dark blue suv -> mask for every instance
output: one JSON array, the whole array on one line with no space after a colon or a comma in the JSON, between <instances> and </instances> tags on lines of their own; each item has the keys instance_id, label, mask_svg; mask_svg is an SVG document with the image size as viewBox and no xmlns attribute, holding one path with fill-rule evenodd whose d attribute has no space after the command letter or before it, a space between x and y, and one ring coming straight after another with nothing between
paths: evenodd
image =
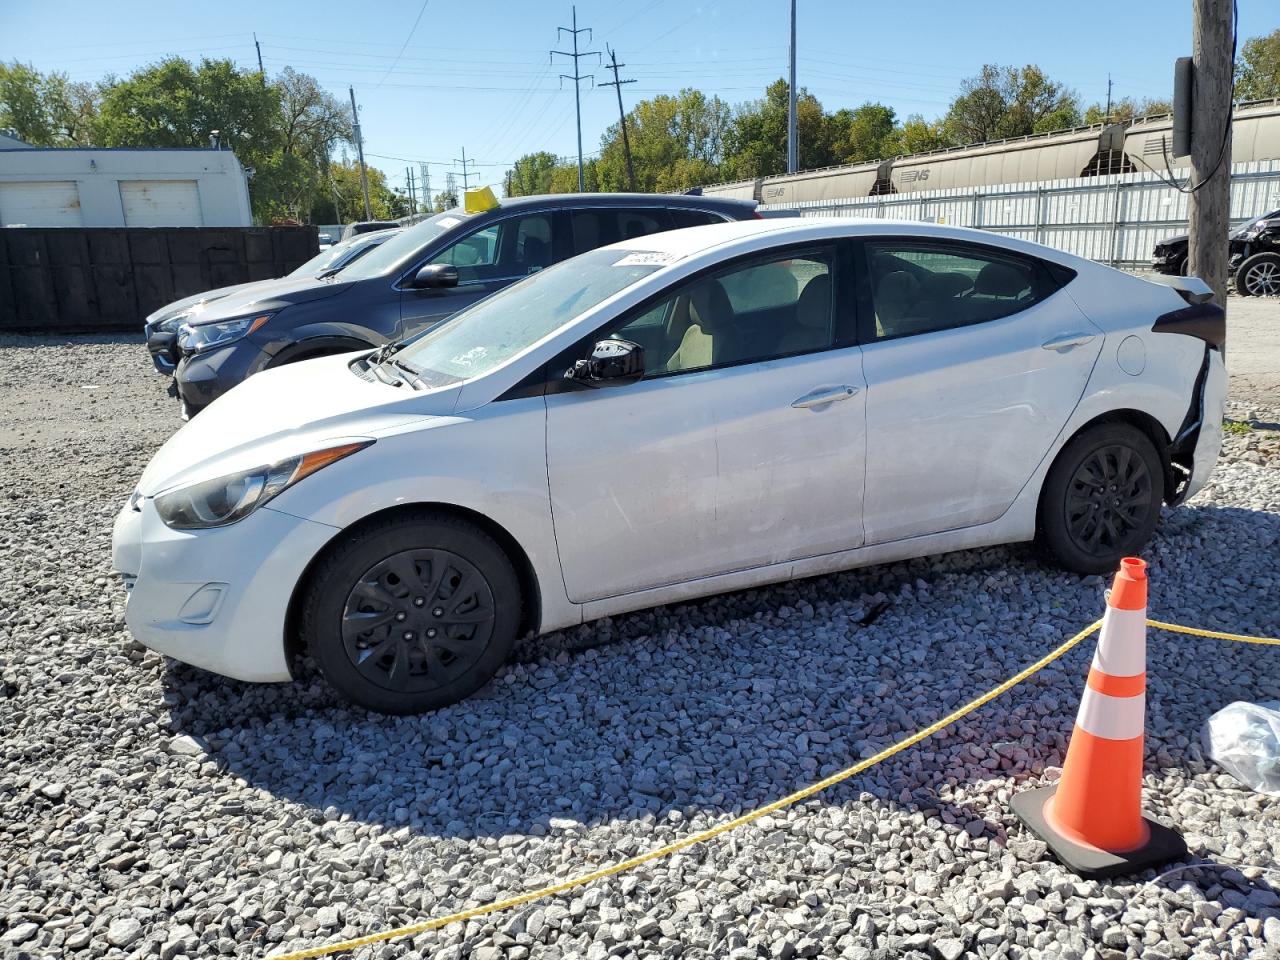
<instances>
[{"instance_id":1,"label":"dark blue suv","mask_svg":"<svg viewBox=\"0 0 1280 960\"><path fill-rule=\"evenodd\" d=\"M264 369L299 360L374 347L418 333L501 288L561 260L614 242L667 230L756 217L755 202L688 195L568 194L507 199L475 214L459 208L436 215L409 228L333 276L278 283L265 291L233 294L216 301L181 329L175 382L185 416L190 416L249 376Z\"/></svg>"}]
</instances>

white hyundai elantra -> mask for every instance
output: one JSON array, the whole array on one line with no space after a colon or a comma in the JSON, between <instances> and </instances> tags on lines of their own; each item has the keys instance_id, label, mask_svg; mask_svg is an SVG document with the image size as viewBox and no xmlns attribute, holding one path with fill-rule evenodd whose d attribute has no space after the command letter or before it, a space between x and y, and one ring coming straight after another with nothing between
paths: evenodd
<instances>
[{"instance_id":1,"label":"white hyundai elantra","mask_svg":"<svg viewBox=\"0 0 1280 960\"><path fill-rule=\"evenodd\" d=\"M1069 570L1107 572L1151 537L1163 503L1178 504L1203 486L1218 454L1225 385L1223 312L1194 277L1153 283L1037 245L964 229L884 221L789 219L707 226L638 238L555 265L479 303L406 346L291 365L250 378L179 431L154 457L114 527L114 561L128 588L127 623L138 641L180 660L247 681L286 681L294 656L308 651L337 690L369 708L396 713L430 709L465 697L493 676L522 632L548 632L607 615L733 589L963 548L1036 539Z\"/></svg>"}]
</instances>

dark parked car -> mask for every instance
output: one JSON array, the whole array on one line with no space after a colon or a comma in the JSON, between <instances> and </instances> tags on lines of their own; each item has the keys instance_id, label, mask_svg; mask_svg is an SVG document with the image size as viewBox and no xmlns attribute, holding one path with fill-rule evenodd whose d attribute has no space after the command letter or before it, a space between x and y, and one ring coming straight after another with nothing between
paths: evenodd
<instances>
[{"instance_id":1,"label":"dark parked car","mask_svg":"<svg viewBox=\"0 0 1280 960\"><path fill-rule=\"evenodd\" d=\"M1280 295L1280 209L1255 218L1230 234L1229 274L1235 285L1236 292L1246 296ZM1152 266L1156 272L1174 275L1187 275L1188 235L1182 234L1165 239L1156 245L1153 251Z\"/></svg>"},{"instance_id":2,"label":"dark parked car","mask_svg":"<svg viewBox=\"0 0 1280 960\"><path fill-rule=\"evenodd\" d=\"M217 300L181 328L179 344L182 355L174 378L185 416L190 416L255 372L298 360L365 349L410 337L513 282L569 257L624 239L685 227L757 217L753 201L697 196L621 194L569 194L507 199L482 212L468 213L459 208L438 214L405 230L335 276L277 284L264 294L251 291Z\"/></svg>"},{"instance_id":3,"label":"dark parked car","mask_svg":"<svg viewBox=\"0 0 1280 960\"><path fill-rule=\"evenodd\" d=\"M300 278L323 278L335 274L394 235L398 231L384 231L376 233L364 234L324 247L312 258L281 278L257 281L214 289L170 303L150 314L143 323L147 346L157 371L167 376L173 374L179 358L177 339L179 327L185 322L192 322L202 314L208 303L252 288L260 294L269 285Z\"/></svg>"},{"instance_id":4,"label":"dark parked car","mask_svg":"<svg viewBox=\"0 0 1280 960\"><path fill-rule=\"evenodd\" d=\"M355 236L366 233L398 228L400 224L395 221L365 221L348 224L342 229L341 240L348 240Z\"/></svg>"}]
</instances>

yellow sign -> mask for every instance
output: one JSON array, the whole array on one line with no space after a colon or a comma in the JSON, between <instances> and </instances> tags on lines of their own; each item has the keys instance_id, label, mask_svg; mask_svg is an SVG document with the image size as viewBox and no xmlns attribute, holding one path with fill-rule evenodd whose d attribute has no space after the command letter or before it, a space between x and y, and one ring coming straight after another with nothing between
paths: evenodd
<instances>
[{"instance_id":1,"label":"yellow sign","mask_svg":"<svg viewBox=\"0 0 1280 960\"><path fill-rule=\"evenodd\" d=\"M484 212L496 208L499 204L491 188L487 186L466 191L464 195L464 208L467 213L472 214Z\"/></svg>"}]
</instances>

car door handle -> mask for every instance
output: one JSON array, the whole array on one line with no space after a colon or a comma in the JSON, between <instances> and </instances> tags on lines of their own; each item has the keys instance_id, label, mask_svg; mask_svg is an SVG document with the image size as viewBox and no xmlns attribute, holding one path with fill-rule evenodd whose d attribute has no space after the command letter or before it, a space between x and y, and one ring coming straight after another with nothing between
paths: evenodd
<instances>
[{"instance_id":1,"label":"car door handle","mask_svg":"<svg viewBox=\"0 0 1280 960\"><path fill-rule=\"evenodd\" d=\"M1073 333L1059 336L1046 341L1042 345L1043 349L1061 352L1065 352L1078 346L1082 346L1089 343L1095 338L1095 334L1085 333Z\"/></svg>"},{"instance_id":2,"label":"car door handle","mask_svg":"<svg viewBox=\"0 0 1280 960\"><path fill-rule=\"evenodd\" d=\"M858 388L850 385L841 385L833 388L823 388L805 395L792 402L791 407L796 408L810 408L849 399L858 393Z\"/></svg>"}]
</instances>

